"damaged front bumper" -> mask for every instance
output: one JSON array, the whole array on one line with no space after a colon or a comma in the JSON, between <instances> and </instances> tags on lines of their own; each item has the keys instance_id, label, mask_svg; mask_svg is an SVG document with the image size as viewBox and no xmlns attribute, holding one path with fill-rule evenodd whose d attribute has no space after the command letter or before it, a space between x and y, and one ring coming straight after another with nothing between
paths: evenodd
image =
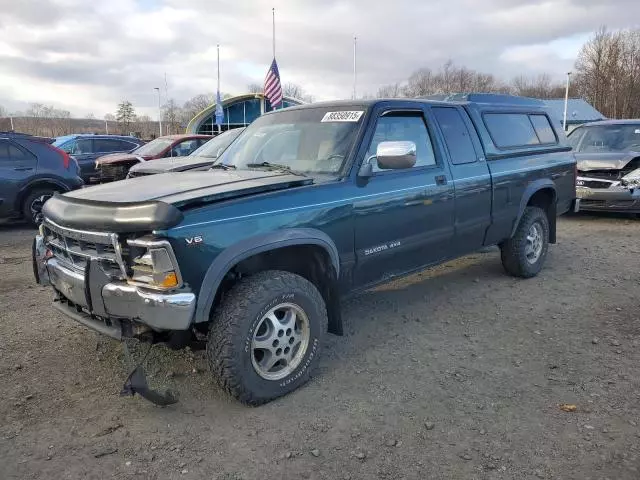
<instances>
[{"instance_id":1,"label":"damaged front bumper","mask_svg":"<svg viewBox=\"0 0 640 480\"><path fill-rule=\"evenodd\" d=\"M606 211L617 212L640 213L640 187L624 185L618 181L610 181L599 179L594 179L587 177L578 177L576 191L581 211Z\"/></svg>"},{"instance_id":2,"label":"damaged front bumper","mask_svg":"<svg viewBox=\"0 0 640 480\"><path fill-rule=\"evenodd\" d=\"M152 291L131 285L124 281L115 281L103 271L98 261L89 260L83 271L70 267L52 254L41 235L37 235L33 243L33 268L36 281L41 285L51 285L56 293L54 307L66 315L88 327L118 340L127 337L141 337L148 333L189 329L195 312L196 296L191 292L175 292L169 293Z\"/></svg>"}]
</instances>

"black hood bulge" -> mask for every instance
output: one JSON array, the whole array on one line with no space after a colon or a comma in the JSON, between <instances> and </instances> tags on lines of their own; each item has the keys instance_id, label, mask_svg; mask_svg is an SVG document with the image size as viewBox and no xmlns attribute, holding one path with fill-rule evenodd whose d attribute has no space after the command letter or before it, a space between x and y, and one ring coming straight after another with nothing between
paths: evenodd
<instances>
[{"instance_id":1,"label":"black hood bulge","mask_svg":"<svg viewBox=\"0 0 640 480\"><path fill-rule=\"evenodd\" d=\"M313 179L283 172L254 170L225 171L221 170L209 170L145 176L90 187L55 196L44 204L43 213L46 218L64 227L86 230L104 230L114 232L130 232L169 228L178 224L184 218L180 208L187 208L191 204L210 203L239 197L311 184Z\"/></svg>"}]
</instances>

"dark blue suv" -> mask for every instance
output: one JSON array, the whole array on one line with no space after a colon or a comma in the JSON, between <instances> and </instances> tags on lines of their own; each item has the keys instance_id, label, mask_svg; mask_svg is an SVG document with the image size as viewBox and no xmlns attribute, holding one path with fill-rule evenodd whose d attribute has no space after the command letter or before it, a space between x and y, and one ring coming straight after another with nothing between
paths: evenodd
<instances>
[{"instance_id":1,"label":"dark blue suv","mask_svg":"<svg viewBox=\"0 0 640 480\"><path fill-rule=\"evenodd\" d=\"M145 143L136 137L131 136L109 135L78 134L57 137L53 145L63 150L77 160L81 170L81 176L85 183L89 183L90 179L97 176L98 172L95 168L95 160L99 157L107 154L116 153L128 153Z\"/></svg>"},{"instance_id":2,"label":"dark blue suv","mask_svg":"<svg viewBox=\"0 0 640 480\"><path fill-rule=\"evenodd\" d=\"M83 182L79 175L80 171L77 162L62 150L49 143L44 139L28 135L9 132L0 132L0 218L23 218L35 224L39 222L42 204L56 192L67 192L81 187Z\"/></svg>"}]
</instances>

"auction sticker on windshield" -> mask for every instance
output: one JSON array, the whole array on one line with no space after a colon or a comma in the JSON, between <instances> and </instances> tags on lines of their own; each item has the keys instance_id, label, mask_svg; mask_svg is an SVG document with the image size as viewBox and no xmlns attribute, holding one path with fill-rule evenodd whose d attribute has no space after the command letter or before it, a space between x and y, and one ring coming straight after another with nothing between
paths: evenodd
<instances>
[{"instance_id":1,"label":"auction sticker on windshield","mask_svg":"<svg viewBox=\"0 0 640 480\"><path fill-rule=\"evenodd\" d=\"M357 122L360 118L364 112L362 111L339 111L335 112L327 112L322 119L321 122Z\"/></svg>"}]
</instances>

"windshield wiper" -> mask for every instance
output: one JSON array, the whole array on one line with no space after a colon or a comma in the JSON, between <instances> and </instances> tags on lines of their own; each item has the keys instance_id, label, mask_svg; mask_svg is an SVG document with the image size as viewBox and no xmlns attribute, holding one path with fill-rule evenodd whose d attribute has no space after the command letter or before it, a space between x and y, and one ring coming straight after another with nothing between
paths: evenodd
<instances>
[{"instance_id":1,"label":"windshield wiper","mask_svg":"<svg viewBox=\"0 0 640 480\"><path fill-rule=\"evenodd\" d=\"M285 165L277 164L264 161L266 162L247 164L246 166L250 168L255 168L264 167L273 170L281 170L293 174L293 175L306 176L300 172L293 170L289 166Z\"/></svg>"},{"instance_id":2,"label":"windshield wiper","mask_svg":"<svg viewBox=\"0 0 640 480\"><path fill-rule=\"evenodd\" d=\"M236 169L236 166L234 165L228 165L221 163L217 163L211 165L210 169L224 169L222 170Z\"/></svg>"}]
</instances>

